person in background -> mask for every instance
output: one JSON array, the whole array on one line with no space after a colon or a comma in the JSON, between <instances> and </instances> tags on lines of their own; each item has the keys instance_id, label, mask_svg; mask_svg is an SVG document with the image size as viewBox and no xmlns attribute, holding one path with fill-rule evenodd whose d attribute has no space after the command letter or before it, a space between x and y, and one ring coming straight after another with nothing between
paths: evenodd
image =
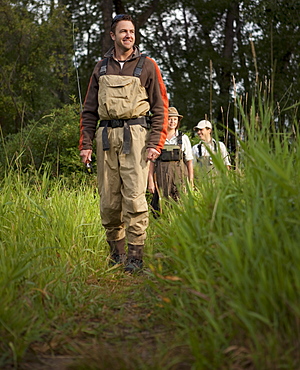
<instances>
[{"instance_id":1,"label":"person in background","mask_svg":"<svg viewBox=\"0 0 300 370\"><path fill-rule=\"evenodd\" d=\"M155 161L150 163L148 181L148 191L153 194L151 205L154 211L160 211L159 200L160 194L167 198L170 197L177 201L184 187L187 178L191 186L193 186L193 157L191 144L189 138L178 129L183 116L179 114L175 107L169 107L168 112L168 119L167 138L161 154Z\"/></svg>"},{"instance_id":2,"label":"person in background","mask_svg":"<svg viewBox=\"0 0 300 370\"><path fill-rule=\"evenodd\" d=\"M124 263L126 272L132 273L143 268L143 253L148 223L148 207L146 195L149 161L157 160L166 139L168 120L168 101L167 94L160 70L154 60L140 53L139 49L135 44L135 28L132 17L126 14L119 14L112 20L110 36L115 44L96 65L92 74L88 88L81 117L81 128L79 149L82 162L86 164L91 161L93 139L96 138L97 150L97 172L98 188L100 196L100 208L101 220L106 232L107 241L110 247L110 259L112 264ZM151 128L146 117L151 110ZM126 238L128 246L128 250L126 258Z\"/></svg>"},{"instance_id":3,"label":"person in background","mask_svg":"<svg viewBox=\"0 0 300 370\"><path fill-rule=\"evenodd\" d=\"M213 153L217 153L220 152L224 163L228 170L231 166L230 159L228 152L224 143L215 140L212 136L212 125L210 121L206 120L201 120L194 128L200 139L200 142L192 147L194 167L198 165L207 169L208 171L214 167L213 162L210 151Z\"/></svg>"}]
</instances>

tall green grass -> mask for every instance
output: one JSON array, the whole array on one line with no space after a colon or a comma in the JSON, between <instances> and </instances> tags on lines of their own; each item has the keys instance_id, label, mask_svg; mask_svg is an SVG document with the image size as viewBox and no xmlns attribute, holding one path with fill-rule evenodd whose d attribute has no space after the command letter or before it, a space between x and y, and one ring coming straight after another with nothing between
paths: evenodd
<instances>
[{"instance_id":1,"label":"tall green grass","mask_svg":"<svg viewBox=\"0 0 300 370\"><path fill-rule=\"evenodd\" d=\"M148 287L149 274L133 276L123 273L121 268L110 268L107 263L108 251L104 229L102 228L99 213L99 198L96 192L94 176L89 177L84 181L71 178L58 180L51 178L48 170L44 173L32 173L12 170L6 173L0 185L0 367L21 368L31 366L32 362L51 355L55 361L56 356L62 355L73 359L72 369L88 368L92 369L125 368L154 369L165 368L164 364L168 363L167 350L159 344L165 341L173 325L164 325L164 317L161 313L162 307L156 304L159 299ZM150 239L155 237L150 229L147 248L149 255L156 252L150 247Z\"/></svg>"},{"instance_id":2,"label":"tall green grass","mask_svg":"<svg viewBox=\"0 0 300 370\"><path fill-rule=\"evenodd\" d=\"M246 140L240 140L240 151L242 158L238 171L224 171L220 162L216 161L219 171L218 176L207 176L197 180L197 190L182 197L180 204L173 204L156 224L156 232L160 237L159 249L163 256L160 262L151 268L169 290L163 304L180 329L182 345L187 345L191 352L191 361L196 369L254 368L259 369L298 369L300 365L299 351L300 325L300 273L300 194L299 190L300 176L300 136L287 132L279 135L268 108L259 103L257 112L254 105L248 118L242 111L245 129Z\"/></svg>"},{"instance_id":3,"label":"tall green grass","mask_svg":"<svg viewBox=\"0 0 300 370\"><path fill-rule=\"evenodd\" d=\"M96 303L86 306L94 297L90 297L86 287L86 280L97 271L100 277L107 267L105 263L106 252L104 232L99 219L98 200L92 187L85 185L77 186L61 181L52 181L46 173L41 177L10 171L1 182L0 201L0 276L1 303L0 308L0 366L13 357L16 364L22 359L29 345L62 324L62 318L72 316L85 308L89 310L97 309Z\"/></svg>"}]
</instances>

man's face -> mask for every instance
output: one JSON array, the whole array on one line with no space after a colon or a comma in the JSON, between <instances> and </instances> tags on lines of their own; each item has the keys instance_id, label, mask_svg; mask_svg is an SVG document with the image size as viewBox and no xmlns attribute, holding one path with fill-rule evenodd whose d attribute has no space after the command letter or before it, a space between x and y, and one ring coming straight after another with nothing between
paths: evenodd
<instances>
[{"instance_id":1,"label":"man's face","mask_svg":"<svg viewBox=\"0 0 300 370\"><path fill-rule=\"evenodd\" d=\"M135 29L133 24L131 21L123 20L118 22L116 26L115 33L111 32L110 33L111 37L114 42L116 47L118 47L124 52L131 50L133 48L135 41Z\"/></svg>"},{"instance_id":2,"label":"man's face","mask_svg":"<svg viewBox=\"0 0 300 370\"><path fill-rule=\"evenodd\" d=\"M208 143L209 142L211 141L211 129L209 128L205 128L201 129L198 129L197 132L198 135L201 140Z\"/></svg>"},{"instance_id":3,"label":"man's face","mask_svg":"<svg viewBox=\"0 0 300 370\"><path fill-rule=\"evenodd\" d=\"M169 130L173 130L177 128L178 122L178 117L170 117L169 115L168 120L168 128Z\"/></svg>"}]
</instances>

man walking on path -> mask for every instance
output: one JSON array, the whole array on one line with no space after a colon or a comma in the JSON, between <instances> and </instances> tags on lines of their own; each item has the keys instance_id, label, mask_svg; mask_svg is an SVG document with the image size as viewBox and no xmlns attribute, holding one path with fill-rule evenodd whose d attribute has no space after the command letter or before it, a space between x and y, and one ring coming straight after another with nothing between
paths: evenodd
<instances>
[{"instance_id":1,"label":"man walking on path","mask_svg":"<svg viewBox=\"0 0 300 370\"><path fill-rule=\"evenodd\" d=\"M133 21L130 15L122 14L116 16L112 21L110 34L115 45L105 54L104 59L97 63L91 77L81 117L80 154L83 163L89 163L91 159L93 138L96 137L97 151L97 170L98 188L100 196L100 212L103 226L105 227L107 240L110 247L110 256L112 264L125 263L125 271L132 272L143 268L143 252L148 222L148 206L145 195L146 191L149 161L155 161L159 155L166 139L168 120L168 100L165 86L158 66L152 59L140 53L138 47L134 45L135 39L135 29ZM125 237L128 243L128 255L126 260ZM147 116L151 111L151 125Z\"/></svg>"}]
</instances>

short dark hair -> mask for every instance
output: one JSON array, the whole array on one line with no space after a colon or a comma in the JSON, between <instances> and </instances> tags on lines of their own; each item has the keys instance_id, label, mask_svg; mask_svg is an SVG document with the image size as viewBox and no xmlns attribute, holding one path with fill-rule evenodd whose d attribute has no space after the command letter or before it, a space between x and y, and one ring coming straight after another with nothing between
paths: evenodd
<instances>
[{"instance_id":1,"label":"short dark hair","mask_svg":"<svg viewBox=\"0 0 300 370\"><path fill-rule=\"evenodd\" d=\"M115 33L116 26L118 22L123 20L130 21L134 24L134 22L131 16L132 15L124 14L118 14L112 19L111 26L111 32Z\"/></svg>"}]
</instances>

